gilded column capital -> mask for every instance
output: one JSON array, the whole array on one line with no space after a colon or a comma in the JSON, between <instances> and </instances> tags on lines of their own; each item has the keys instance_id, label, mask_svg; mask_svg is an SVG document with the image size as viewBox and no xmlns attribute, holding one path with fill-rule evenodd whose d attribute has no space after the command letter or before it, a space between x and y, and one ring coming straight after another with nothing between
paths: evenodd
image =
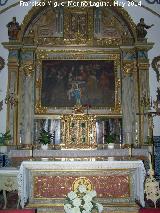
<instances>
[{"instance_id":1,"label":"gilded column capital","mask_svg":"<svg viewBox=\"0 0 160 213\"><path fill-rule=\"evenodd\" d=\"M123 71L124 75L131 75L137 70L136 67L136 62L134 61L127 61L129 62L124 62L123 67Z\"/></svg>"},{"instance_id":2,"label":"gilded column capital","mask_svg":"<svg viewBox=\"0 0 160 213\"><path fill-rule=\"evenodd\" d=\"M28 63L26 64L22 64L20 68L20 71L23 71L25 76L28 77L32 77L35 69L34 68L34 64L32 63Z\"/></svg>"}]
</instances>

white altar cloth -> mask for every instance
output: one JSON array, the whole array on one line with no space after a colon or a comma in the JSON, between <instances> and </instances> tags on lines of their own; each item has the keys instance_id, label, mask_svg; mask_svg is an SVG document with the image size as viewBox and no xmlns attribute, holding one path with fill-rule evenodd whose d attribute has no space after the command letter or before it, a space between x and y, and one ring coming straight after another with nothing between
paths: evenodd
<instances>
[{"instance_id":1,"label":"white altar cloth","mask_svg":"<svg viewBox=\"0 0 160 213\"><path fill-rule=\"evenodd\" d=\"M23 161L20 167L20 168L18 176L18 188L21 205L23 209L29 197L29 188L30 188L28 180L29 176L29 170L67 170L65 169L70 170L82 169L89 170L94 169L92 170L105 169L135 169L135 174L134 178L135 184L135 199L139 200L142 206L144 206L144 181L146 173L144 166L142 161L74 161L70 162L56 161L57 162L51 161L45 161L47 162L41 161Z\"/></svg>"}]
</instances>

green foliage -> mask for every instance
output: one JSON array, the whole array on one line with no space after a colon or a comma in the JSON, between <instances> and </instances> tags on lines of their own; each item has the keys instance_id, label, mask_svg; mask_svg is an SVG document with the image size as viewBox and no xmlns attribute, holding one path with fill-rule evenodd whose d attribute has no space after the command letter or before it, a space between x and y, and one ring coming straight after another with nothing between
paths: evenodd
<instances>
[{"instance_id":1,"label":"green foliage","mask_svg":"<svg viewBox=\"0 0 160 213\"><path fill-rule=\"evenodd\" d=\"M1 137L0 135L0 144L8 144L6 143L12 139L11 135L10 130L7 130L6 133L2 134L4 133L0 133Z\"/></svg>"},{"instance_id":2,"label":"green foliage","mask_svg":"<svg viewBox=\"0 0 160 213\"><path fill-rule=\"evenodd\" d=\"M152 138L149 136L147 136L147 144L151 144L149 145L153 144Z\"/></svg>"},{"instance_id":3,"label":"green foliage","mask_svg":"<svg viewBox=\"0 0 160 213\"><path fill-rule=\"evenodd\" d=\"M104 142L108 144L110 143L114 143L116 140L116 134L111 134L107 136L106 137Z\"/></svg>"},{"instance_id":4,"label":"green foliage","mask_svg":"<svg viewBox=\"0 0 160 213\"><path fill-rule=\"evenodd\" d=\"M49 132L44 130L43 128L40 134L39 141L39 142L44 145L52 143L51 142L52 136Z\"/></svg>"}]
</instances>

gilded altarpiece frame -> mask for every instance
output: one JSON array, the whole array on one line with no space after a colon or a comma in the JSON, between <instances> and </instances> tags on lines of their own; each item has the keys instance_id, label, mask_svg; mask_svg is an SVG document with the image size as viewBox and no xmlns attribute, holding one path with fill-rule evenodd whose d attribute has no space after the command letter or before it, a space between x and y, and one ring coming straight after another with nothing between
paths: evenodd
<instances>
[{"instance_id":1,"label":"gilded altarpiece frame","mask_svg":"<svg viewBox=\"0 0 160 213\"><path fill-rule=\"evenodd\" d=\"M19 103L12 108L8 103L7 124L7 128L11 129L11 133L13 137L12 144L21 144L20 136L23 136L22 140L25 145L33 143L33 128L34 119L60 119L60 115L72 115L72 108L63 107L59 108L55 107L53 108L42 106L41 102L42 72L42 60L103 60L114 61L115 77L115 103L114 107L102 107L85 109L84 113L97 116L103 116L112 118L117 117L122 117L123 121L123 131L126 135L126 139L123 143L142 145L147 143L147 135L151 138L152 132L152 119L148 119L146 115L149 105L149 79L149 63L147 53L153 46L153 43L141 42L137 42L136 33L136 26L126 11L119 7L103 8L102 19L104 16L104 26L102 23L103 31L111 27L115 28L116 35L121 35L120 38L103 35L95 36L94 27L94 21L93 17L94 13L94 8L73 8L64 8L64 14L63 37L38 37L32 33L34 32L33 25L38 13L41 17L44 15L40 13L40 8L33 8L25 18L21 27L20 38L16 41L3 43L4 47L9 50L8 68L9 72L9 80L8 93L14 91L16 97ZM80 22L82 21L85 25L85 30L82 29L76 30L74 35L74 28L71 23L78 27L76 20L73 20L72 14L78 17ZM82 20L80 17L80 11L83 15ZM111 17L106 15L111 14ZM131 93L128 95L128 90Z\"/></svg>"}]
</instances>

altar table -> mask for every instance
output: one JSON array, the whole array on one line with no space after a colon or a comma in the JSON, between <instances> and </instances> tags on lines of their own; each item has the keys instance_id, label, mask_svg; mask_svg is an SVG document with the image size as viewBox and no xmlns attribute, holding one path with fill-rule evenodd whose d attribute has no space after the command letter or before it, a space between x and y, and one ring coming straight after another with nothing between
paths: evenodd
<instances>
[{"instance_id":1,"label":"altar table","mask_svg":"<svg viewBox=\"0 0 160 213\"><path fill-rule=\"evenodd\" d=\"M97 200L105 205L108 203L118 203L122 205L127 203L129 205L134 203L136 198L144 207L144 181L146 172L142 161L75 161L71 162L55 161L25 161L21 164L18 176L18 187L21 205L23 208L29 199L29 204L34 207L38 207L43 205L54 206L63 206L64 201L68 192L75 189L77 183L86 184L97 191Z\"/></svg>"}]
</instances>

